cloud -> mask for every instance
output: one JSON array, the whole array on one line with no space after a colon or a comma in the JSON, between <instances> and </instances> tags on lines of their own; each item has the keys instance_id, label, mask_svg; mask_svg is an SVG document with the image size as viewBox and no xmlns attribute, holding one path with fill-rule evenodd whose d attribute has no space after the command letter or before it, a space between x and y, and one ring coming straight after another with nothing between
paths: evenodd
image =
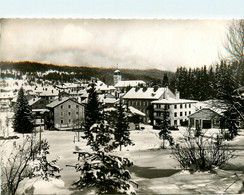
<instances>
[{"instance_id":1,"label":"cloud","mask_svg":"<svg viewBox=\"0 0 244 195\"><path fill-rule=\"evenodd\" d=\"M36 20L24 19L2 19L1 60L7 60L16 61L27 60L66 65L108 67L116 67L116 63L122 68L155 68L174 71L179 66L184 66L191 67L211 64L218 59L218 53L223 51L223 41L225 37L226 26L228 21L220 21L211 20L207 21L201 20L103 20L78 20L52 19L48 20L40 19Z\"/></svg>"}]
</instances>

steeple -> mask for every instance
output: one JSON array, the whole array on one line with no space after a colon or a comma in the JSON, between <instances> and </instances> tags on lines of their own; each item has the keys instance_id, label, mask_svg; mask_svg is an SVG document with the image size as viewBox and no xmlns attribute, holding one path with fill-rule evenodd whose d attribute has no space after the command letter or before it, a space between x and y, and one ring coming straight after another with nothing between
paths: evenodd
<instances>
[{"instance_id":1,"label":"steeple","mask_svg":"<svg viewBox=\"0 0 244 195\"><path fill-rule=\"evenodd\" d=\"M117 63L117 68L114 72L113 79L114 77L114 85L116 85L120 80L121 82L122 78L119 68L118 70L118 65Z\"/></svg>"}]
</instances>

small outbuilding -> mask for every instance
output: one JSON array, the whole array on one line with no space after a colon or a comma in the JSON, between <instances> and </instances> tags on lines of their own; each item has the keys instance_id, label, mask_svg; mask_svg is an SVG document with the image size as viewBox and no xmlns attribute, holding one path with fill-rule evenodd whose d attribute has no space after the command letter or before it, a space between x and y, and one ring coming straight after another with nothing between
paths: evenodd
<instances>
[{"instance_id":1,"label":"small outbuilding","mask_svg":"<svg viewBox=\"0 0 244 195\"><path fill-rule=\"evenodd\" d=\"M201 127L199 128L203 129L220 128L220 125L221 119L223 115L221 111L216 110L209 108L203 108L190 115L189 116L189 122L190 126L195 128L197 127Z\"/></svg>"}]
</instances>

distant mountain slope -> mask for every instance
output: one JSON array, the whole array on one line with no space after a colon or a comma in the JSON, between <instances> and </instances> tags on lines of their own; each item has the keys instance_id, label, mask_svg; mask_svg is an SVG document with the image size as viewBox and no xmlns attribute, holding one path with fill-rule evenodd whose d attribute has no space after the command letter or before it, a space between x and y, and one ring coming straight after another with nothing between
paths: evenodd
<instances>
[{"instance_id":1,"label":"distant mountain slope","mask_svg":"<svg viewBox=\"0 0 244 195\"><path fill-rule=\"evenodd\" d=\"M87 67L73 66L62 66L50 64L46 64L35 62L24 61L22 62L0 62L0 66L1 70L15 70L19 71L23 74L26 74L26 72L32 73L35 75L36 72L45 72L49 70L54 70L68 72L68 73L75 72L74 77L81 79L89 79L92 77L96 77L104 81L108 84L113 84L113 75L114 69L96 68ZM169 80L173 75L174 77L174 73L166 71L164 71L153 69L142 70L134 69L120 69L122 77L122 80L143 80L148 83L153 81L154 80L162 80L163 78L164 72L168 74Z\"/></svg>"}]
</instances>

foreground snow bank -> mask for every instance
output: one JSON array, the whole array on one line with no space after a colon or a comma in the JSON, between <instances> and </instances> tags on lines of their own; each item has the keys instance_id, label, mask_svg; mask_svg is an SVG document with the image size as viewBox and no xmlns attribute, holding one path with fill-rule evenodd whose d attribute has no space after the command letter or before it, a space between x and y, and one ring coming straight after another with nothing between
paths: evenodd
<instances>
[{"instance_id":1,"label":"foreground snow bank","mask_svg":"<svg viewBox=\"0 0 244 195\"><path fill-rule=\"evenodd\" d=\"M71 191L67 190L67 187L65 190L65 183L60 179L51 179L48 181L46 181L40 178L35 178L29 179L27 178L22 181L21 182L18 188L17 193L18 194L59 194L67 194L65 195L71 194Z\"/></svg>"},{"instance_id":2,"label":"foreground snow bank","mask_svg":"<svg viewBox=\"0 0 244 195\"><path fill-rule=\"evenodd\" d=\"M243 174L240 172L226 171L218 169L214 173L204 172L198 172L191 174L187 171L182 171L173 175L169 177L156 178L150 179L146 179L138 178L138 180L134 180L139 184L138 192L145 194L197 194L201 193L206 194L237 194L242 187L242 182L244 178Z\"/></svg>"}]
</instances>

